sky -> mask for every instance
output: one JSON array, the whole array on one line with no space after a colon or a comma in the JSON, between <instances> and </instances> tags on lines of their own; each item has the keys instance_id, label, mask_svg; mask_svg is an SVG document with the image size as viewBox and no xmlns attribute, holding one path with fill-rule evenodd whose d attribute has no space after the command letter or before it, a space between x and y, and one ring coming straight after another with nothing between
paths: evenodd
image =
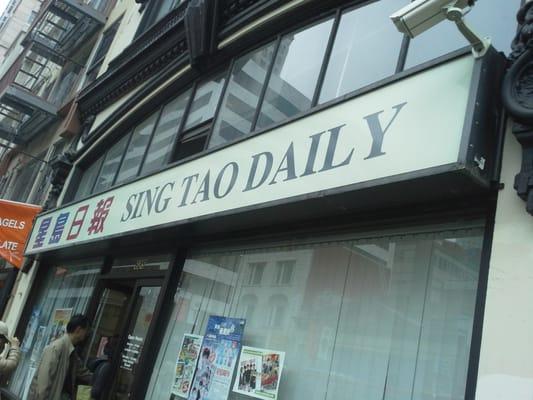
<instances>
[{"instance_id":1,"label":"sky","mask_svg":"<svg viewBox=\"0 0 533 400\"><path fill-rule=\"evenodd\" d=\"M0 16L3 13L7 5L9 0L0 0Z\"/></svg>"}]
</instances>

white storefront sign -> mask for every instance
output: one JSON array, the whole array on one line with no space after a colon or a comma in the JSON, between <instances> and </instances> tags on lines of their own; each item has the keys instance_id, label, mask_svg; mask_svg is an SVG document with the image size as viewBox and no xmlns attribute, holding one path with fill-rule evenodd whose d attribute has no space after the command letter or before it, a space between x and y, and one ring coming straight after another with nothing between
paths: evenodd
<instances>
[{"instance_id":1,"label":"white storefront sign","mask_svg":"<svg viewBox=\"0 0 533 400\"><path fill-rule=\"evenodd\" d=\"M285 125L143 179L125 185L38 217L26 249L26 255L162 225L190 221L203 216L254 206L264 206L271 202L305 196L319 195L325 191L363 183L371 185L374 180L457 163L474 62L472 58L467 56L433 68Z\"/></svg>"}]
</instances>

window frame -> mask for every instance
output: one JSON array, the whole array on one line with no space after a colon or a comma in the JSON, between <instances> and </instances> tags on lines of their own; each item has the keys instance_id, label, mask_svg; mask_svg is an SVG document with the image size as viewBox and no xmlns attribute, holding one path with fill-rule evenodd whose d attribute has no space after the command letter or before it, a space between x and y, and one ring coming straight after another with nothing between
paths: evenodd
<instances>
[{"instance_id":1,"label":"window frame","mask_svg":"<svg viewBox=\"0 0 533 400\"><path fill-rule=\"evenodd\" d=\"M120 26L122 21L123 15L121 15L104 31L94 53L93 58L85 73L84 87L90 84L97 79L99 73L104 61L115 38ZM102 44L104 44L104 40L108 38L111 33L112 37L106 45L107 47L100 57L96 58L102 50ZM94 73L94 77L90 76Z\"/></svg>"},{"instance_id":2,"label":"window frame","mask_svg":"<svg viewBox=\"0 0 533 400\"><path fill-rule=\"evenodd\" d=\"M320 96L343 14L375 4L378 0L368 2L354 1L334 8L326 12L306 19L262 40L258 40L254 45L225 58L200 76L194 73L194 78L182 83L178 83L173 91L178 92L178 96L173 96L171 100L160 102L143 112L142 117L134 117L129 124L130 128L139 124L153 113L155 108L159 108L160 114L166 105L189 90L191 91L180 122L165 160L159 169L143 174L142 169L147 156L147 152L143 155L142 163L136 176L119 184L120 185L154 174L219 150L227 146L235 145L241 141L280 127L328 108L428 68L467 53L469 49L468 45L437 57L425 63L405 69L405 65L410 41L404 34L399 46L394 71L391 75L353 90L323 103L319 103ZM257 123L268 87L269 81L283 37L291 32L302 31L331 18L333 21L317 80L310 108L291 117L261 128L257 130ZM270 43L276 44L254 113L251 130L247 135L210 147L209 144L213 136L215 121L219 117L234 65L237 60ZM226 68L225 81L213 117L197 126L184 130L194 97L200 84L221 73ZM180 145L200 137L205 134L205 141L201 150L182 157L178 157ZM113 145L123 136L112 132L113 140L106 143ZM159 116L151 135L147 148L150 146L161 115ZM115 187L115 180L105 191ZM96 194L93 187L88 197ZM91 165L82 161L81 165ZM118 128L124 133L125 128ZM83 168L82 173L88 168ZM97 160L97 156L91 159Z\"/></svg>"}]
</instances>

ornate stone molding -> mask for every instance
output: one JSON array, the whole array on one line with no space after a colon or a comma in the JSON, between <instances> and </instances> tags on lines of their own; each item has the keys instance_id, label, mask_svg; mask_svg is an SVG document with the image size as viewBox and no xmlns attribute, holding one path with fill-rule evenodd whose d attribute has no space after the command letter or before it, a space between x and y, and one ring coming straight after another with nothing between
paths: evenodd
<instances>
[{"instance_id":1,"label":"ornate stone molding","mask_svg":"<svg viewBox=\"0 0 533 400\"><path fill-rule=\"evenodd\" d=\"M509 57L509 66L502 84L502 98L504 106L514 120L513 133L522 147L522 157L521 170L515 177L514 187L518 194L526 203L526 211L533 216L533 2L527 2L518 12L517 17L519 28L511 46L512 51Z\"/></svg>"},{"instance_id":2,"label":"ornate stone molding","mask_svg":"<svg viewBox=\"0 0 533 400\"><path fill-rule=\"evenodd\" d=\"M123 95L146 81L188 50L183 25L184 7L179 7L161 20L148 31L138 38L110 63L108 70L80 93L79 98L80 111L83 119L89 114L97 114Z\"/></svg>"},{"instance_id":3,"label":"ornate stone molding","mask_svg":"<svg viewBox=\"0 0 533 400\"><path fill-rule=\"evenodd\" d=\"M57 201L63 189L64 184L73 165L74 153L70 149L51 160L50 167L52 170L51 187L46 201L43 207L43 211L57 207Z\"/></svg>"}]
</instances>

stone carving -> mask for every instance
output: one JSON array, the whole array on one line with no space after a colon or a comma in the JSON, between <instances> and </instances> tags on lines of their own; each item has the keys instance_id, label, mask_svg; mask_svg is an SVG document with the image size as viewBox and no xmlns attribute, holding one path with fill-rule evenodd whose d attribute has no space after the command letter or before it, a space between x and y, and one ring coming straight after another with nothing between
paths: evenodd
<instances>
[{"instance_id":1,"label":"stone carving","mask_svg":"<svg viewBox=\"0 0 533 400\"><path fill-rule=\"evenodd\" d=\"M509 57L509 66L502 84L502 98L504 106L514 119L513 132L517 140L522 146L522 159L521 170L515 177L514 187L520 197L526 201L526 211L533 215L533 2L528 2L522 6L517 15L519 29L511 45L512 51Z\"/></svg>"}]
</instances>

